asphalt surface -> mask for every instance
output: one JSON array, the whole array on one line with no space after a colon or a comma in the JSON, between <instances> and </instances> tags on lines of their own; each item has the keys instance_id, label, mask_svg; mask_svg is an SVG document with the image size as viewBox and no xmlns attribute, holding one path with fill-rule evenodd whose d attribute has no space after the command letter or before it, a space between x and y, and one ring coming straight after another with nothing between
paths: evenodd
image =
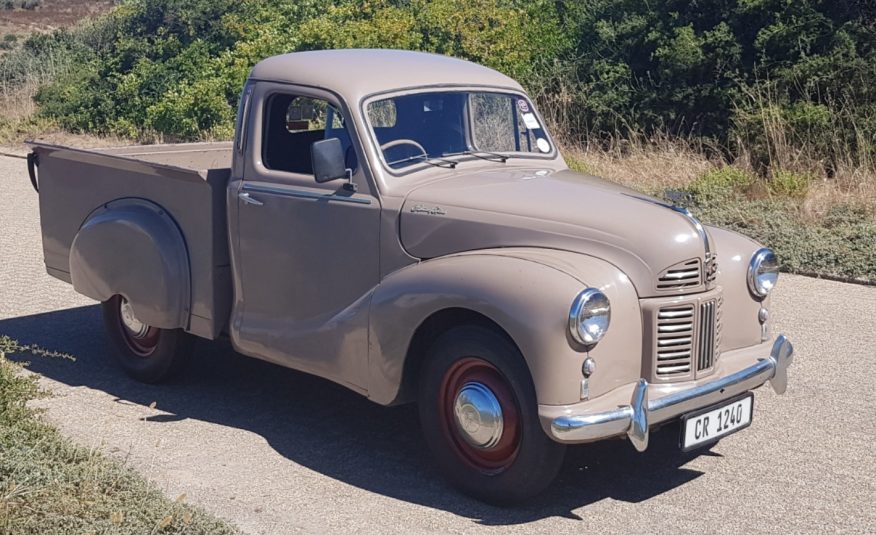
<instances>
[{"instance_id":1,"label":"asphalt surface","mask_svg":"<svg viewBox=\"0 0 876 535\"><path fill-rule=\"evenodd\" d=\"M125 461L159 485L172 498L180 494L251 533L476 533L499 532L554 533L876 532L876 376L876 288L782 275L773 302L774 329L791 337L797 351L786 396L776 396L767 386L756 393L753 426L708 449L685 454L677 450L677 427L654 433L649 451L639 455L623 440L570 448L561 476L546 494L520 508L500 509L469 500L446 485L428 457L413 407L382 408L331 383L234 354L226 342L198 342L192 368L172 385L148 386L129 381L113 364L97 306L44 272L38 223L37 197L27 182L24 160L0 157L0 252L0 334L76 355L76 362L27 356L55 396L42 402L49 419L80 444L98 448Z\"/></svg>"}]
</instances>

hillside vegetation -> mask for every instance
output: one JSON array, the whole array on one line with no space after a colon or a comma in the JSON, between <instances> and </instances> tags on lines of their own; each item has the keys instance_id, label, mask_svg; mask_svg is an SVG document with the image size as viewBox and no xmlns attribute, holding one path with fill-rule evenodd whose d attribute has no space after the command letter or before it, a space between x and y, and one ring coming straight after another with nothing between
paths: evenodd
<instances>
[{"instance_id":1,"label":"hillside vegetation","mask_svg":"<svg viewBox=\"0 0 876 535\"><path fill-rule=\"evenodd\" d=\"M827 214L843 214L841 227L876 242L872 225L876 211L876 9L869 0L655 0L533 0L130 0L101 17L68 30L31 37L0 59L0 105L10 111L0 129L9 138L58 126L66 131L127 138L143 142L230 138L239 92L250 68L261 58L290 51L348 47L388 47L422 50L466 58L495 68L520 80L534 97L576 166L660 194L668 187L685 190L706 219L744 229L763 227L702 208L715 200L702 194L710 180L722 181L725 166L747 178L732 182L730 202L770 203L798 227L835 225ZM854 245L816 263L816 272L876 279L871 247ZM819 251L784 251L783 258L800 258L802 272ZM634 162L652 173L637 180L629 172ZM790 240L797 247L820 247L801 235ZM660 166L683 157L682 165Z\"/></svg>"}]
</instances>

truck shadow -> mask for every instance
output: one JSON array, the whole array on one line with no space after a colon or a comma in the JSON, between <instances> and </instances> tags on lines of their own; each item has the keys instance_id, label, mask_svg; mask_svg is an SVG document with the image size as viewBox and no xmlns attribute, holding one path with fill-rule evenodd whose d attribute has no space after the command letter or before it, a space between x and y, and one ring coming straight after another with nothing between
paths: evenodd
<instances>
[{"instance_id":1,"label":"truck shadow","mask_svg":"<svg viewBox=\"0 0 876 535\"><path fill-rule=\"evenodd\" d=\"M30 369L67 385L102 390L121 400L147 405L156 399L167 414L149 418L156 423L190 418L243 429L259 434L279 453L294 463L368 491L461 515L483 525L515 525L555 516L583 520L573 511L606 498L638 504L697 478L703 473L682 467L699 453L683 454L677 449L677 427L671 426L652 434L649 450L639 455L627 441L612 441L570 448L560 477L545 494L519 508L495 508L465 497L449 487L434 467L420 434L415 406L382 408L334 383L235 354L227 341L198 341L191 367L174 383L154 386L137 383L127 377L111 361L98 306L88 306L0 321L0 332L22 342L76 355L76 362L20 354L11 358L30 361Z\"/></svg>"}]
</instances>

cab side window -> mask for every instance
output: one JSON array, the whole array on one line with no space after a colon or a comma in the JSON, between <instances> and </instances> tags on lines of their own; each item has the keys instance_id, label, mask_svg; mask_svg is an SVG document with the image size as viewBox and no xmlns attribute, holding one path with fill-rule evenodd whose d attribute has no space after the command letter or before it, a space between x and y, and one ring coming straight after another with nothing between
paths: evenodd
<instances>
[{"instance_id":1,"label":"cab side window","mask_svg":"<svg viewBox=\"0 0 876 535\"><path fill-rule=\"evenodd\" d=\"M340 140L346 156L346 166L355 171L357 165L355 151L341 113L325 100L309 97L278 93L269 97L264 111L265 117L264 125L263 162L268 169L308 175L312 175L311 144L322 139L336 138Z\"/></svg>"}]
</instances>

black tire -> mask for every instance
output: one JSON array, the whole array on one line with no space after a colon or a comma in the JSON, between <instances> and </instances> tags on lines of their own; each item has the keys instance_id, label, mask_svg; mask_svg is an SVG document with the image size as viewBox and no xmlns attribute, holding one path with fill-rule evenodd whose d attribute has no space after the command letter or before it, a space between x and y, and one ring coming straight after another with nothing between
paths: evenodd
<instances>
[{"instance_id":1,"label":"black tire","mask_svg":"<svg viewBox=\"0 0 876 535\"><path fill-rule=\"evenodd\" d=\"M181 329L162 329L144 325L144 331L135 333L127 327L122 317L122 308L126 302L122 296L117 295L102 303L102 308L105 327L114 347L112 353L128 376L145 383L159 383L178 373L189 359L192 349L193 337Z\"/></svg>"},{"instance_id":2,"label":"black tire","mask_svg":"<svg viewBox=\"0 0 876 535\"><path fill-rule=\"evenodd\" d=\"M538 417L535 391L528 368L521 354L514 344L503 335L487 328L476 326L464 326L449 330L433 344L421 369L418 392L420 421L426 441L442 473L460 490L482 501L500 505L514 504L525 500L545 490L555 478L563 462L566 447L550 439L542 428ZM450 411L455 407L456 392L474 381L488 386L501 407L503 425L496 446L474 447L468 443Z\"/></svg>"}]
</instances>

